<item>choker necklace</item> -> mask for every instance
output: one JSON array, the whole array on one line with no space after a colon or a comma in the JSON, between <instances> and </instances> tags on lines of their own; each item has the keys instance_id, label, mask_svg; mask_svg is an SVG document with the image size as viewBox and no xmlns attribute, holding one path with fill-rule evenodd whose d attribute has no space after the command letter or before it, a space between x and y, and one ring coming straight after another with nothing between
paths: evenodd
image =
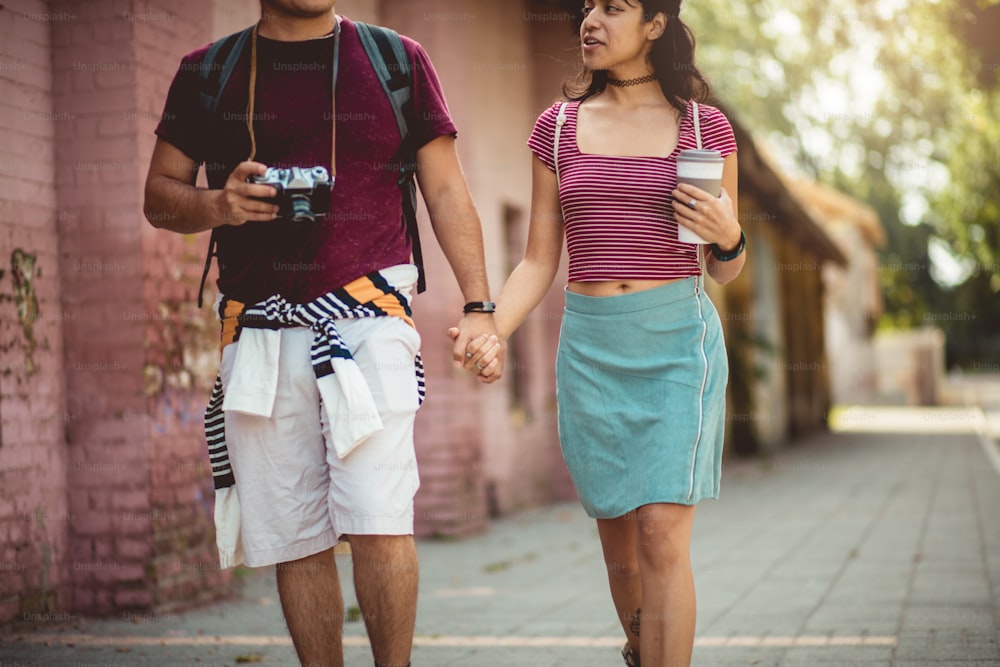
<instances>
[{"instance_id":1,"label":"choker necklace","mask_svg":"<svg viewBox=\"0 0 1000 667\"><path fill-rule=\"evenodd\" d=\"M645 76L631 79L620 80L608 77L607 82L609 84L618 87L627 87L646 83L656 81L656 75L651 73Z\"/></svg>"}]
</instances>

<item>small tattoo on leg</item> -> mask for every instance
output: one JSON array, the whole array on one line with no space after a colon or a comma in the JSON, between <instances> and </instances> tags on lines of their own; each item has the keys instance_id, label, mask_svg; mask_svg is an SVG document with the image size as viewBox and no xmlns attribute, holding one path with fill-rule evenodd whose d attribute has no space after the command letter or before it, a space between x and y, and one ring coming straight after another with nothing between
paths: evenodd
<instances>
[{"instance_id":1,"label":"small tattoo on leg","mask_svg":"<svg viewBox=\"0 0 1000 667\"><path fill-rule=\"evenodd\" d=\"M641 607L636 609L636 611L633 615L630 624L630 631L637 637L641 636L640 635Z\"/></svg>"}]
</instances>

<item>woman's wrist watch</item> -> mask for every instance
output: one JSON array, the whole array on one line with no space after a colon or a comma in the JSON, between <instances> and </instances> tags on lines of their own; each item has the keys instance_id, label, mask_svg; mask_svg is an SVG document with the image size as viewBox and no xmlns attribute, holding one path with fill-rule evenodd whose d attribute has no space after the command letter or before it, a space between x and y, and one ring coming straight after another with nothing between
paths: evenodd
<instances>
[{"instance_id":1,"label":"woman's wrist watch","mask_svg":"<svg viewBox=\"0 0 1000 667\"><path fill-rule=\"evenodd\" d=\"M713 255L717 260L725 262L731 261L737 258L744 252L746 245L746 238L745 234L741 229L740 239L735 248L729 251L722 251L717 244L711 244L711 251Z\"/></svg>"}]
</instances>

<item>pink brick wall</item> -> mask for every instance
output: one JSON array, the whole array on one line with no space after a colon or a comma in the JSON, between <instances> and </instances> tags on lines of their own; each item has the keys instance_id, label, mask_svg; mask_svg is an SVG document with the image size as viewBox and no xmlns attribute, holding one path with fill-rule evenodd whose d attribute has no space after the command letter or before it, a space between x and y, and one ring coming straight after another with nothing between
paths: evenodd
<instances>
[{"instance_id":1,"label":"pink brick wall","mask_svg":"<svg viewBox=\"0 0 1000 667\"><path fill-rule=\"evenodd\" d=\"M531 38L530 53L560 54L555 57L535 57L531 59L534 70L532 96L534 102L532 113L535 117L561 96L561 87L564 80L576 73L578 67L576 38L562 21L566 13L550 4L529 3L523 15L530 26ZM552 382L529 382L537 409L551 415L555 421L554 367L564 302L563 287L567 280L567 259L564 250L561 268L554 282L554 286L524 326L534 337L529 358L537 373L544 373ZM546 484L552 500L576 500L576 493L559 449L556 427L553 423L543 435L547 444Z\"/></svg>"},{"instance_id":2,"label":"pink brick wall","mask_svg":"<svg viewBox=\"0 0 1000 667\"><path fill-rule=\"evenodd\" d=\"M56 75L55 106L57 113L73 114L73 120L56 127L56 172L61 206L71 213L73 224L60 227L64 304L74 315L74 326L65 328L66 384L70 414L78 415L67 434L71 464L66 484L71 506L80 510L72 526L71 561L75 595L73 608L86 613L109 614L125 601L138 608L150 603L152 581L145 577L145 557L121 547L123 540L149 540L149 528L139 517L149 513L149 448L141 415L144 411L143 348L144 322L123 318L121 313L142 311L142 261L136 223L129 224L127 212L136 208L140 166L135 146L135 104L132 80L136 76L130 24L122 19L132 8L128 1L109 2L54 2L52 8L72 18L53 24L53 65Z\"/></svg>"},{"instance_id":3,"label":"pink brick wall","mask_svg":"<svg viewBox=\"0 0 1000 667\"><path fill-rule=\"evenodd\" d=\"M438 246L426 215L422 209L420 230L427 269L428 292L415 300L416 320L423 339L422 350L427 369L428 397L418 416L416 427L416 444L421 477L421 488L416 499L416 532L422 535L460 535L485 529L489 518L479 416L481 392L465 371L452 368L446 329L456 323L464 302L448 264ZM450 109L456 117L471 107L474 102L461 92L466 89L462 70L442 56L447 46L459 52L465 47L466 35L452 24L426 20L427 14L437 12L442 3L383 2L380 19L385 24L421 42L432 58L443 81ZM458 147L462 158L467 159L461 140Z\"/></svg>"},{"instance_id":4,"label":"pink brick wall","mask_svg":"<svg viewBox=\"0 0 1000 667\"><path fill-rule=\"evenodd\" d=\"M199 419L206 394L206 337L211 323L193 313L194 288L190 285L203 251L197 240L157 233L142 218L142 189L153 142L152 131L179 57L178 43L196 46L210 39L212 5L194 2L164 4L107 0L100 2L59 2L54 9L70 19L52 25L56 112L73 117L56 130L56 173L60 206L70 213L60 229L64 304L75 320L65 335L68 412L76 417L67 432L71 463L67 483L70 506L81 508L72 524L71 564L77 611L102 614L137 608L170 608L227 593L230 579L215 568L211 481L205 462Z\"/></svg>"},{"instance_id":5,"label":"pink brick wall","mask_svg":"<svg viewBox=\"0 0 1000 667\"><path fill-rule=\"evenodd\" d=\"M142 187L165 94L181 54L243 24L255 2L104 0L9 0L0 17L0 239L0 593L0 621L66 619L68 613L111 614L137 609L172 609L227 593L233 580L217 568L211 514L214 496L201 428L201 414L217 363L217 326L207 308L197 312L193 304L207 237L183 237L151 228L141 217ZM569 493L555 435L552 370L561 303L558 286L524 329L521 354L503 383L487 388L452 367L445 329L456 322L463 300L424 214L422 228L431 291L416 301L431 394L417 423L417 445L423 483L416 505L418 534L459 535L485 529L491 513L510 513ZM540 104L521 110L519 124L504 124L504 110L476 95L463 55L491 36L493 22L484 14L459 30L440 16L455 13L451 2L344 0L337 8L348 14L381 21L422 41L436 62L464 139L458 143L465 165L480 164L489 142L520 147ZM527 209L530 192L522 185L527 155L518 149L517 156L472 173L470 182L481 207L494 288L498 290L511 257L494 240L504 237L503 206ZM39 315L18 321L17 303L34 303L15 289L10 257L16 248L36 259L31 279ZM520 99L537 99L530 73L520 73L516 86ZM508 17L526 47L533 27ZM520 398L515 401L514 383L520 373ZM495 167L514 177L489 175Z\"/></svg>"},{"instance_id":6,"label":"pink brick wall","mask_svg":"<svg viewBox=\"0 0 1000 667\"><path fill-rule=\"evenodd\" d=\"M157 587L154 593L159 607L174 608L210 599L228 591L232 571L220 571L214 543L214 493L202 426L202 413L215 378L218 356L218 326L209 305L198 311L196 300L209 235L183 236L151 227L136 209L133 224L141 230L144 277L143 314L146 319L146 355L145 359L147 434L150 439L152 530ZM186 52L230 31L229 26L213 29L213 4L195 0L175 2L136 2L132 19L134 52L144 74L136 82L136 134L140 164L147 165L155 142L154 130L180 59ZM213 302L214 274L205 295L207 305ZM231 7L257 3L219 3Z\"/></svg>"},{"instance_id":7,"label":"pink brick wall","mask_svg":"<svg viewBox=\"0 0 1000 667\"><path fill-rule=\"evenodd\" d=\"M417 420L417 446L422 485L416 500L418 535L457 535L484 529L490 515L510 513L573 494L558 447L554 399L554 355L561 311L560 280L519 337L521 348L517 366L509 365L504 380L491 386L481 386L464 371L453 370L445 329L457 321L464 301L424 214L420 222L430 289L414 303L427 367L429 397ZM497 295L510 265L521 258L523 244L507 252L503 211L510 207L522 210L521 239L525 238L530 199L530 159L524 144L538 110L534 76L548 78L550 99L557 94L562 72L536 69L534 26L519 6L493 6L486 3L457 3L441 0L414 3L403 0L385 0L379 20L420 42L432 58L460 133L458 148L483 224L491 286ZM520 404L515 404L513 387L519 373L521 390Z\"/></svg>"},{"instance_id":8,"label":"pink brick wall","mask_svg":"<svg viewBox=\"0 0 1000 667\"><path fill-rule=\"evenodd\" d=\"M54 166L53 139L57 126L67 122L52 112L53 80L50 61L50 17L44 1L12 0L0 13L0 621L50 621L69 610L68 536L74 510L69 509L61 481L67 469L64 432L73 425L75 415L66 409L63 387L63 326L72 327L72 314L65 310L59 298L60 274L57 220L68 221L68 214L58 208L52 175ZM33 268L15 267L15 252L30 256Z\"/></svg>"}]
</instances>

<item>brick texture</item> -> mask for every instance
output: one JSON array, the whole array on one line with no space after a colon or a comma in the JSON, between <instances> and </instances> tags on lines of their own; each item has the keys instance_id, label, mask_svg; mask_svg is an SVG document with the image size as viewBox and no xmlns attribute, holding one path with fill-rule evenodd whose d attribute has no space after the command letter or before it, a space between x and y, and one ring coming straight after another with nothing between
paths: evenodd
<instances>
[{"instance_id":1,"label":"brick texture","mask_svg":"<svg viewBox=\"0 0 1000 667\"><path fill-rule=\"evenodd\" d=\"M179 56L178 43L192 48L212 38L212 3L105 2L10 2L0 16L4 34L0 81L5 111L0 129L5 160L0 161L0 251L22 249L35 259L34 287L39 314L33 324L33 350L17 317L17 297L3 299L3 359L0 458L0 544L4 558L0 581L0 622L61 610L108 615L130 609L174 608L228 593L232 577L215 568L212 489L199 422L214 352L207 317L193 312L194 292L205 242L156 232L142 218L142 186L153 143L152 133Z\"/></svg>"},{"instance_id":2,"label":"brick texture","mask_svg":"<svg viewBox=\"0 0 1000 667\"><path fill-rule=\"evenodd\" d=\"M235 583L230 572L217 568L212 517L214 495L200 420L218 361L217 325L207 309L197 310L194 303L208 236L182 236L152 228L142 217L143 183L167 89L182 54L257 18L256 0L52 0L9 0L0 12L0 504L0 623L177 609L227 594ZM431 393L418 418L416 437L422 484L416 503L416 531L422 535L463 535L486 529L489 518L573 494L557 449L552 365L562 299L557 288L518 335L516 359L502 382L487 388L451 365L446 329L457 322L463 299L424 212L420 213L430 290L415 303ZM518 12L477 5L472 19L445 1L341 0L338 10L352 17L389 24L422 42L434 59L464 139L458 144L482 217L494 292L523 247L530 187L525 174L497 179L497 161L523 164L523 140L541 103L535 90L555 91L560 73L545 70L552 84L540 87L529 68L538 26L526 29ZM487 69L510 74L503 99L474 82ZM485 54L474 61L448 56L475 48ZM526 110L512 122L507 103ZM499 39L496 24L515 39Z\"/></svg>"},{"instance_id":3,"label":"brick texture","mask_svg":"<svg viewBox=\"0 0 1000 667\"><path fill-rule=\"evenodd\" d=\"M417 322L422 334L429 396L417 420L417 448L422 484L416 500L416 531L423 535L459 535L484 529L490 516L508 514L558 498L573 497L558 445L554 401L554 356L561 314L561 292L557 286L513 340L518 349L516 363L508 363L504 378L494 385L481 386L465 372L451 367L451 346L444 332L458 321L464 300L423 211L420 228L428 274L428 293L416 299ZM547 80L547 95L554 95L563 72L554 69L536 70L532 54L534 31L549 29L524 23L522 13L488 3L457 5L443 0L417 3L394 0L381 3L381 21L420 42L431 56L459 131L458 148L483 225L488 271L494 296L523 252L530 195L529 169L503 170L504 165L527 165L529 154L524 144L535 118L548 101L535 100L537 75ZM474 56L448 57L455 52Z\"/></svg>"},{"instance_id":4,"label":"brick texture","mask_svg":"<svg viewBox=\"0 0 1000 667\"><path fill-rule=\"evenodd\" d=\"M218 570L212 514L214 493L203 436L202 413L214 380L218 359L218 327L210 308L196 309L197 294L209 235L183 236L150 227L136 209L136 227L141 230L143 266L142 314L145 319L145 424L150 444L150 495L152 539L157 573L154 599L160 609L173 610L226 593L231 582L231 573ZM213 27L213 3L189 0L181 2L135 2L132 19L135 61L143 63L143 75L135 82L136 116L136 140L141 165L148 164L155 140L154 132L170 84L182 54L228 31L227 26ZM257 3L247 2L218 4L249 7ZM213 301L210 287L205 294L208 305Z\"/></svg>"},{"instance_id":5,"label":"brick texture","mask_svg":"<svg viewBox=\"0 0 1000 667\"><path fill-rule=\"evenodd\" d=\"M82 508L71 529L71 563L76 597L73 608L85 613L111 614L116 598L121 590L147 590L152 582L143 582L143 558L115 548L119 532L143 535L129 514L148 512L149 452L141 423L127 417L143 410L142 321L120 321L113 316L118 309L139 310L142 296L142 264L138 234L107 235L120 211L137 206L138 156L130 136L136 131L127 117L135 111L131 80L135 75L131 30L121 17L129 11L130 3L122 1L97 3L55 2L52 9L68 17L52 24L53 68L61 83L54 95L56 114L73 115L72 121L56 126L56 174L60 205L73 214L73 225L60 229L63 303L75 316L75 326L65 329L66 381L69 411L77 416L67 434L71 466L66 480L70 506ZM114 137L100 131L111 123L118 127Z\"/></svg>"},{"instance_id":6,"label":"brick texture","mask_svg":"<svg viewBox=\"0 0 1000 667\"><path fill-rule=\"evenodd\" d=\"M53 80L49 53L51 23L46 3L39 1L13 0L0 13L0 288L0 622L48 619L69 607L71 577L67 570L72 514L61 482L67 470L64 433L74 420L66 406L63 382L64 369L62 339L64 325L72 326L60 300L60 268L57 231L60 214L53 177L55 157L52 140L61 121L53 112Z\"/></svg>"}]
</instances>

